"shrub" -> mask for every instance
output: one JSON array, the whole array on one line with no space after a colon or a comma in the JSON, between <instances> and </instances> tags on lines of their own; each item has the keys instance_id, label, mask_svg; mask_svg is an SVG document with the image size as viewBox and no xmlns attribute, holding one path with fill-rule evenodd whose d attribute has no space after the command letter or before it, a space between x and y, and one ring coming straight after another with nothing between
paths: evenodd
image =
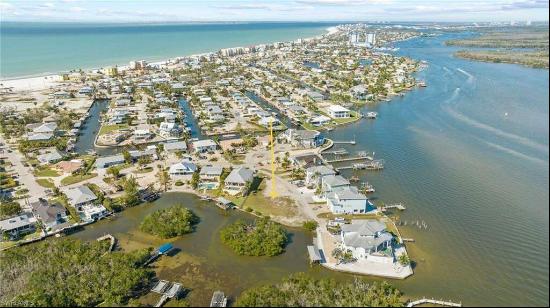
<instances>
[{"instance_id":1,"label":"shrub","mask_svg":"<svg viewBox=\"0 0 550 308\"><path fill-rule=\"evenodd\" d=\"M173 206L169 208L159 210L145 217L140 226L141 231L158 236L162 238L169 238L186 234L194 231L194 226L199 222L199 218L190 210L180 205L176 206Z\"/></svg>"},{"instance_id":2,"label":"shrub","mask_svg":"<svg viewBox=\"0 0 550 308\"><path fill-rule=\"evenodd\" d=\"M248 224L241 220L222 229L220 234L222 242L230 247L239 255L254 256L274 256L282 253L287 242L288 238L287 233L282 226L266 218L262 218L257 220L252 224Z\"/></svg>"}]
</instances>

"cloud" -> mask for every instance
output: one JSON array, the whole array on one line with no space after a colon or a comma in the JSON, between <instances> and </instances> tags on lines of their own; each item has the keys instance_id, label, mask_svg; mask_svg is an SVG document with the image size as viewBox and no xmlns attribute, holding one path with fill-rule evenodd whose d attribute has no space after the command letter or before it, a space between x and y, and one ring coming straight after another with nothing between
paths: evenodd
<instances>
[{"instance_id":1,"label":"cloud","mask_svg":"<svg viewBox=\"0 0 550 308\"><path fill-rule=\"evenodd\" d=\"M548 0L527 0L523 1L516 1L509 4L502 5L502 9L506 10L527 9L534 9L549 8L549 5Z\"/></svg>"},{"instance_id":2,"label":"cloud","mask_svg":"<svg viewBox=\"0 0 550 308\"><path fill-rule=\"evenodd\" d=\"M371 4L388 4L392 2L391 0L296 0L297 3L322 6L351 6Z\"/></svg>"}]
</instances>

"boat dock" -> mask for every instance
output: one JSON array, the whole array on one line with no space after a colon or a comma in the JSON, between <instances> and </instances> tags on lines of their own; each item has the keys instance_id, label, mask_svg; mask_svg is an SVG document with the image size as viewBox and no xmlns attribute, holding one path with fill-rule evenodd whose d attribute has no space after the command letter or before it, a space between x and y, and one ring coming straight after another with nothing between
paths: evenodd
<instances>
[{"instance_id":1,"label":"boat dock","mask_svg":"<svg viewBox=\"0 0 550 308\"><path fill-rule=\"evenodd\" d=\"M156 250L155 250L151 256L143 265L144 266L146 266L150 264L158 258L163 255L167 253L173 249L173 245L170 243L166 243L161 246Z\"/></svg>"},{"instance_id":2,"label":"boat dock","mask_svg":"<svg viewBox=\"0 0 550 308\"><path fill-rule=\"evenodd\" d=\"M438 300L432 299L425 298L411 302L407 303L407 307L414 307L419 305L430 304L438 305L442 306L451 307L462 307L462 303L456 303L449 301Z\"/></svg>"},{"instance_id":3,"label":"boat dock","mask_svg":"<svg viewBox=\"0 0 550 308\"><path fill-rule=\"evenodd\" d=\"M401 203L397 203L399 204L395 204L385 205L381 207L380 208L381 211L385 211L391 209L397 209L401 211L407 210L406 209L406 207Z\"/></svg>"},{"instance_id":4,"label":"boat dock","mask_svg":"<svg viewBox=\"0 0 550 308\"><path fill-rule=\"evenodd\" d=\"M181 293L183 289L182 285L179 283L172 283L168 281L164 280L160 280L151 290L151 291L162 295L158 302L156 303L154 307L160 307L164 305L168 300L174 298L178 298Z\"/></svg>"},{"instance_id":5,"label":"boat dock","mask_svg":"<svg viewBox=\"0 0 550 308\"><path fill-rule=\"evenodd\" d=\"M216 205L220 208L224 210L228 210L233 208L233 203L229 200L225 198L221 197L220 197L216 199Z\"/></svg>"},{"instance_id":6,"label":"boat dock","mask_svg":"<svg viewBox=\"0 0 550 308\"><path fill-rule=\"evenodd\" d=\"M227 305L227 298L223 292L221 291L215 291L213 294L210 305L210 307L226 307Z\"/></svg>"}]
</instances>

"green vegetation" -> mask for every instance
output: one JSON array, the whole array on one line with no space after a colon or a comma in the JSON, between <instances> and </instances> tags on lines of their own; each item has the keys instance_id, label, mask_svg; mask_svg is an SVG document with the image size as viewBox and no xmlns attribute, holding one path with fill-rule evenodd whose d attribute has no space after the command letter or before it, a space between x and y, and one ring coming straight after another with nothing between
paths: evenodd
<instances>
[{"instance_id":1,"label":"green vegetation","mask_svg":"<svg viewBox=\"0 0 550 308\"><path fill-rule=\"evenodd\" d=\"M548 28L534 28L504 29L505 28L498 29L498 28L490 30L480 36L468 39L454 40L447 41L446 44L452 46L491 48L525 48L548 49L549 45L549 39Z\"/></svg>"},{"instance_id":2,"label":"green vegetation","mask_svg":"<svg viewBox=\"0 0 550 308\"><path fill-rule=\"evenodd\" d=\"M45 241L37 244L13 248L0 254L0 275L4 281L11 283L0 283L0 306L41 306L58 307L95 306L101 303L113 305L121 305L126 303L129 297L134 296L145 289L153 276L153 272L140 266L150 256L146 250L140 250L129 253L107 253L109 243L93 241L86 243L66 238Z\"/></svg>"},{"instance_id":3,"label":"green vegetation","mask_svg":"<svg viewBox=\"0 0 550 308\"><path fill-rule=\"evenodd\" d=\"M34 175L37 177L57 177L61 175L55 170L45 167L47 168L40 168L35 170Z\"/></svg>"},{"instance_id":4,"label":"green vegetation","mask_svg":"<svg viewBox=\"0 0 550 308\"><path fill-rule=\"evenodd\" d=\"M455 56L472 60L497 63L507 63L524 65L529 67L538 68L549 68L549 35L547 27L522 27L520 28L498 28L490 29L485 33L477 37L466 39L446 41L446 45L467 47L486 48L500 48L497 50L485 50L481 49L471 50L462 50L455 53Z\"/></svg>"},{"instance_id":5,"label":"green vegetation","mask_svg":"<svg viewBox=\"0 0 550 308\"><path fill-rule=\"evenodd\" d=\"M91 173L89 174L82 174L70 175L66 177L61 180L61 184L65 186L68 185L74 184L79 182L93 178L97 176L97 173Z\"/></svg>"},{"instance_id":6,"label":"green vegetation","mask_svg":"<svg viewBox=\"0 0 550 308\"><path fill-rule=\"evenodd\" d=\"M239 255L254 256L274 256L282 253L287 242L288 238L286 231L282 226L266 218L257 219L253 224L246 224L244 221L240 220L222 229L220 234L222 242L229 246Z\"/></svg>"},{"instance_id":7,"label":"green vegetation","mask_svg":"<svg viewBox=\"0 0 550 308\"><path fill-rule=\"evenodd\" d=\"M328 278L320 279L311 278L302 273L285 278L282 283L254 288L244 291L236 301L235 306L242 307L402 307L401 294L398 290L385 282L370 284L362 279L356 279L345 283Z\"/></svg>"},{"instance_id":8,"label":"green vegetation","mask_svg":"<svg viewBox=\"0 0 550 308\"><path fill-rule=\"evenodd\" d=\"M176 205L166 209L159 210L145 217L140 226L140 230L144 232L158 236L162 238L171 238L193 232L195 226L200 220L192 211L180 205Z\"/></svg>"},{"instance_id":9,"label":"green vegetation","mask_svg":"<svg viewBox=\"0 0 550 308\"><path fill-rule=\"evenodd\" d=\"M51 179L42 178L40 179L36 179L36 182L41 186L46 188L53 189L56 187L54 183L53 183Z\"/></svg>"},{"instance_id":10,"label":"green vegetation","mask_svg":"<svg viewBox=\"0 0 550 308\"><path fill-rule=\"evenodd\" d=\"M311 232L315 231L317 229L318 225L318 223L316 221L312 220L308 221L303 222L303 228Z\"/></svg>"},{"instance_id":11,"label":"green vegetation","mask_svg":"<svg viewBox=\"0 0 550 308\"><path fill-rule=\"evenodd\" d=\"M535 68L549 68L549 55L548 51L537 51L523 52L508 50L463 50L455 53L455 56L462 58L473 60L486 62L501 63L519 64Z\"/></svg>"},{"instance_id":12,"label":"green vegetation","mask_svg":"<svg viewBox=\"0 0 550 308\"><path fill-rule=\"evenodd\" d=\"M22 211L20 204L16 202L2 199L0 203L0 220L6 219L10 217L14 216L18 214Z\"/></svg>"},{"instance_id":13,"label":"green vegetation","mask_svg":"<svg viewBox=\"0 0 550 308\"><path fill-rule=\"evenodd\" d=\"M130 178L125 178L123 182L123 188L125 193L123 197L122 196L122 200L126 207L131 207L140 204L139 186L135 178L133 177L128 177Z\"/></svg>"},{"instance_id":14,"label":"green vegetation","mask_svg":"<svg viewBox=\"0 0 550 308\"><path fill-rule=\"evenodd\" d=\"M113 132L117 130L129 128L127 124L114 124L112 125L102 125L100 129L98 135L102 135L107 134Z\"/></svg>"}]
</instances>

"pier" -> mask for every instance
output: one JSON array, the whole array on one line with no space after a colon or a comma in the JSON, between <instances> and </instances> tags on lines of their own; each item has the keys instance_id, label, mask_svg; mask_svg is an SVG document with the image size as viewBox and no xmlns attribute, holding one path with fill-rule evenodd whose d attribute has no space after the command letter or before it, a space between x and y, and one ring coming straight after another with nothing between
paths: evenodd
<instances>
[{"instance_id":1,"label":"pier","mask_svg":"<svg viewBox=\"0 0 550 308\"><path fill-rule=\"evenodd\" d=\"M438 305L442 306L451 307L462 307L462 303L456 303L449 301L438 300L432 299L425 298L411 302L407 303L407 307L414 307L419 305L430 304Z\"/></svg>"},{"instance_id":2,"label":"pier","mask_svg":"<svg viewBox=\"0 0 550 308\"><path fill-rule=\"evenodd\" d=\"M383 206L379 209L382 211L385 211L391 209L397 209L401 211L407 210L406 209L406 207L401 203L397 203L399 204L392 204Z\"/></svg>"}]
</instances>

